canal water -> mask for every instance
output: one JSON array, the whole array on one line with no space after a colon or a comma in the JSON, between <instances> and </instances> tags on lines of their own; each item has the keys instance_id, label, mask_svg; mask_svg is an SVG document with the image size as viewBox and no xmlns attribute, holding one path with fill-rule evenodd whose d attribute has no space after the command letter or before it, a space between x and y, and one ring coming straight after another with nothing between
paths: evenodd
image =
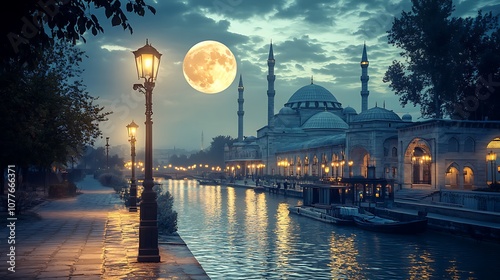
<instances>
[{"instance_id":1,"label":"canal water","mask_svg":"<svg viewBox=\"0 0 500 280\"><path fill-rule=\"evenodd\" d=\"M194 180L167 180L162 182L164 190L168 190L174 197L174 207L178 214L178 232L211 279L496 279L500 273L500 245L492 244L429 231L418 235L404 236L369 232L353 227L344 227L327 224L288 213L288 207L299 204L301 200L268 193L256 193L250 189L235 187L200 185Z\"/></svg>"}]
</instances>

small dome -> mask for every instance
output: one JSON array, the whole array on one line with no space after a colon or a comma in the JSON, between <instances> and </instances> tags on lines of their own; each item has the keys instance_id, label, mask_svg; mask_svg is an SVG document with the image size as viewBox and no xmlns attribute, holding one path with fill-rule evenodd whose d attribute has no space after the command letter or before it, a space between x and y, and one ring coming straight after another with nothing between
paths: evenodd
<instances>
[{"instance_id":1,"label":"small dome","mask_svg":"<svg viewBox=\"0 0 500 280\"><path fill-rule=\"evenodd\" d=\"M321 86L312 83L303 87L298 90L293 94L285 105L286 107L295 108L341 108L341 103L339 103L332 93L331 94L328 90Z\"/></svg>"},{"instance_id":2,"label":"small dome","mask_svg":"<svg viewBox=\"0 0 500 280\"><path fill-rule=\"evenodd\" d=\"M407 113L402 116L402 120L406 122L412 122L412 116L409 114Z\"/></svg>"},{"instance_id":3,"label":"small dome","mask_svg":"<svg viewBox=\"0 0 500 280\"><path fill-rule=\"evenodd\" d=\"M315 114L311 117L303 124L302 128L305 129L348 129L349 127L340 117L333 113L326 111Z\"/></svg>"},{"instance_id":4,"label":"small dome","mask_svg":"<svg viewBox=\"0 0 500 280\"><path fill-rule=\"evenodd\" d=\"M289 107L282 107L284 108L280 109L279 114L284 115L291 115L296 113L297 112L293 109Z\"/></svg>"},{"instance_id":5,"label":"small dome","mask_svg":"<svg viewBox=\"0 0 500 280\"><path fill-rule=\"evenodd\" d=\"M343 109L343 114L346 115L350 114L355 115L357 114L356 110L353 108L349 106L347 106L347 107Z\"/></svg>"},{"instance_id":6,"label":"small dome","mask_svg":"<svg viewBox=\"0 0 500 280\"><path fill-rule=\"evenodd\" d=\"M400 117L395 113L392 111L379 107L374 107L372 108L367 110L360 113L359 115L355 116L352 122L356 122L377 121L401 121Z\"/></svg>"}]
</instances>

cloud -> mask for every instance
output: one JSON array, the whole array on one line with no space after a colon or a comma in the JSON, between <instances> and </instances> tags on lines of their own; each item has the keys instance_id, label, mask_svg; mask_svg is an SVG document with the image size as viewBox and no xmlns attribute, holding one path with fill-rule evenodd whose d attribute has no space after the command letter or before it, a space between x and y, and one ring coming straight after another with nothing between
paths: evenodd
<instances>
[{"instance_id":1,"label":"cloud","mask_svg":"<svg viewBox=\"0 0 500 280\"><path fill-rule=\"evenodd\" d=\"M106 44L101 46L101 49L104 49L110 52L115 51L131 51L131 49L122 46L114 45L113 45Z\"/></svg>"},{"instance_id":2,"label":"cloud","mask_svg":"<svg viewBox=\"0 0 500 280\"><path fill-rule=\"evenodd\" d=\"M199 148L201 131L204 130L205 144L216 135L237 135L237 79L223 92L210 96L197 92L188 85L182 73L182 62L188 50L197 43L204 40L216 40L228 46L235 56L238 64L237 78L242 73L245 88L244 95L244 136L255 135L257 130L267 123L267 58L271 38L273 42L276 64L275 68L276 82L275 113L282 107L296 90L310 83L310 78L314 74L314 82L330 90L344 106L350 105L360 112L360 65L363 44L366 40L370 63L369 106L386 101L386 106L396 112L416 111L414 118L418 116L418 108L401 108L398 99L382 81L385 71L394 59L399 59L399 50L387 43L386 31L390 28L394 17L411 8L411 1L381 0L346 0L342 1L320 0L316 1L302 0L256 0L252 1L236 0L173 0L169 1L158 1L153 5L157 11L156 15L147 14L143 17L129 15L134 34L111 25L103 14L99 18L105 32L95 37L88 35L86 44L79 45L89 57L82 66L85 70L84 79L90 93L101 98L98 102L115 112L110 118L105 134L112 135L113 143L122 142L127 145L125 125L133 119L141 126L144 115L144 95L132 90L132 84L140 82L137 77L133 55L129 52L143 46L146 39L163 54L158 78L153 96L154 142L155 147ZM476 1L467 0L457 3L457 14L476 16L478 7L495 11L499 10L497 1L489 0Z\"/></svg>"}]
</instances>

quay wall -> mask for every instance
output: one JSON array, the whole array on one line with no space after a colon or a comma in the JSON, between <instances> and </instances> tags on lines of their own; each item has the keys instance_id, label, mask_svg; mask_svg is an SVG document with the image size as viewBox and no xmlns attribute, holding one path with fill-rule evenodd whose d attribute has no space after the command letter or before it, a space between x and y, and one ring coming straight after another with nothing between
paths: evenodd
<instances>
[{"instance_id":1,"label":"quay wall","mask_svg":"<svg viewBox=\"0 0 500 280\"><path fill-rule=\"evenodd\" d=\"M373 208L372 210L374 214L384 217L390 218L403 221L414 219L420 214L427 215L429 229L447 234L462 236L479 240L497 243L500 243L500 228L491 227L487 225L482 225L481 222L470 223L456 220L451 217L435 217L431 214L429 216L427 211L419 210L417 215L396 210L398 209L378 208Z\"/></svg>"},{"instance_id":2,"label":"quay wall","mask_svg":"<svg viewBox=\"0 0 500 280\"><path fill-rule=\"evenodd\" d=\"M462 207L475 210L496 212L500 213L500 193L489 192L471 191L462 191L444 190L440 190L440 202L458 205Z\"/></svg>"}]
</instances>

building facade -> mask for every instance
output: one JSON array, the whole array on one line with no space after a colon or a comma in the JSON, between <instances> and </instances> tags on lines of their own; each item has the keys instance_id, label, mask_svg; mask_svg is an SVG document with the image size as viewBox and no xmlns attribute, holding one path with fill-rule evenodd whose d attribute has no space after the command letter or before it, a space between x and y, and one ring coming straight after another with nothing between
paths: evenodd
<instances>
[{"instance_id":1,"label":"building facade","mask_svg":"<svg viewBox=\"0 0 500 280\"><path fill-rule=\"evenodd\" d=\"M274 111L275 81L274 68L275 62L272 43L267 61L268 69L268 105L268 123L257 131L257 135L242 138L243 114L243 86L241 76L238 88L239 95L239 118L238 141L232 146L225 149L226 172L235 176L277 175L299 177L309 176L335 178L384 178L392 181L394 186L400 189L457 190L471 190L484 187L500 179L496 156L500 151L500 121L475 121L435 119L413 122L409 113L401 116L382 106L368 107L368 71L369 63L365 44L363 47L360 64L361 70L361 112L357 113L352 107L343 108L341 104L331 92L313 81L297 90L275 115Z\"/></svg>"}]
</instances>

